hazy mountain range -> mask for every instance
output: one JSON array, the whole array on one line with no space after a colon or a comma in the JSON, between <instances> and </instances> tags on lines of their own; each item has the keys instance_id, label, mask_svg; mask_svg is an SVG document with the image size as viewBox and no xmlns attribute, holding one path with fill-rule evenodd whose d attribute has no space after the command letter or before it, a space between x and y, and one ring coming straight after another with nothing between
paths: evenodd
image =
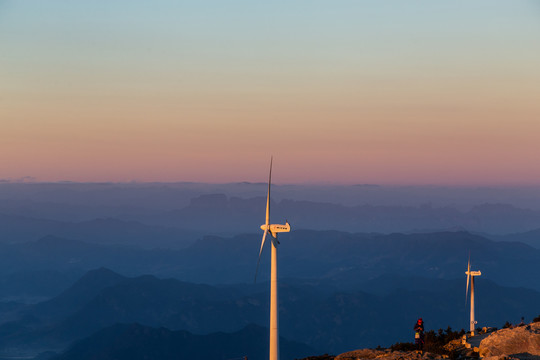
<instances>
[{"instance_id":1,"label":"hazy mountain range","mask_svg":"<svg viewBox=\"0 0 540 360\"><path fill-rule=\"evenodd\" d=\"M83 221L98 217L114 217L122 212L141 213L159 210L179 209L188 205L190 200L201 195L214 194L224 194L228 197L250 198L265 196L267 188L266 177L259 183L245 182L218 184L181 182L177 183L81 183L69 182L47 183L31 183L0 181L0 197L3 201L0 211L7 208L11 211L15 210L34 217L42 217L47 213L49 219L76 221ZM347 206L354 206L366 204L385 206L419 206L423 204L431 204L435 207L453 206L465 210L482 203L505 203L521 208L540 210L540 186L491 187L483 186L384 186L373 184L343 185L321 184L279 184L279 179L274 179L272 198L278 202L284 199L341 204Z\"/></svg>"},{"instance_id":2,"label":"hazy mountain range","mask_svg":"<svg viewBox=\"0 0 540 360\"><path fill-rule=\"evenodd\" d=\"M201 354L201 359L219 355L205 352L214 346L224 358L238 356L222 343L239 344L233 350L246 349L256 360L260 355L245 344L266 344L269 292L269 250L264 250L257 284L253 284L261 237L258 231L264 215L266 184L30 184L0 183L0 357L27 357L42 353L39 358L109 358L125 350L125 343L140 343L137 354L167 358L173 354ZM273 222L291 221L293 231L280 237L280 315L282 344L295 354L338 352L411 340L411 324L421 315L429 328L466 327L468 314L465 302L465 271L469 253L474 268L483 271L477 282L477 317L479 325L500 326L505 322L540 315L540 196L531 188L512 189L351 186L306 186L287 185L275 187L271 205ZM156 348L169 348L170 352L156 353Z\"/></svg>"},{"instance_id":3,"label":"hazy mountain range","mask_svg":"<svg viewBox=\"0 0 540 360\"><path fill-rule=\"evenodd\" d=\"M0 324L0 355L13 355L13 349L25 349L27 355L47 351L61 352L72 343L112 326L106 332L109 344L114 344L116 335L121 339L125 336L126 326L113 327L119 323L137 323L157 329L144 331L158 333L182 330L201 335L218 332L237 333L251 324L267 326L269 297L267 284L235 285L220 287L182 282L174 279L160 279L150 276L127 278L106 269L99 269L88 273L57 297L44 302L19 308L3 310L12 320ZM411 326L419 315L424 318L429 328L447 327L460 328L466 326L468 315L465 302L463 279L447 280L402 277L386 275L361 284L361 290L341 291L308 281L283 281L280 287L280 320L283 338L309 345L299 349L313 349L319 352L342 352L364 346L388 345L392 342L411 340ZM501 287L488 280L477 279L477 318L481 325L500 326L506 321L516 321L522 316L529 318L537 315L540 292L519 288ZM101 334L90 338L86 343L92 344ZM82 351L79 342L70 351ZM93 348L104 346L98 342ZM156 330L163 327L170 330Z\"/></svg>"},{"instance_id":4,"label":"hazy mountain range","mask_svg":"<svg viewBox=\"0 0 540 360\"><path fill-rule=\"evenodd\" d=\"M183 248L204 234L204 232L188 231L172 227L145 225L136 221L127 221L111 218L101 218L77 223L52 220L30 218L21 216L0 214L0 242L11 243L33 241L48 235L101 244L112 244L127 245L148 248Z\"/></svg>"},{"instance_id":5,"label":"hazy mountain range","mask_svg":"<svg viewBox=\"0 0 540 360\"><path fill-rule=\"evenodd\" d=\"M522 286L540 290L540 250L521 243L494 241L466 232L453 232L406 234L356 234L334 231L319 231L297 230L282 237L280 251L280 276L284 278L315 279L328 282L339 288L349 289L360 283L384 274L449 279L462 277L470 250L473 266L482 270L485 278L507 286ZM164 277L174 277L185 281L215 284L249 283L253 281L260 242L260 234L246 234L229 238L212 236L202 238L186 248L177 250L163 249L145 249L114 245L94 244L48 236L35 242L15 244L0 244L0 270L4 284L16 285L15 279L31 272L46 282L50 272L57 273L75 272L79 274L85 271L103 266L127 275L153 274ZM259 279L263 280L269 276L269 253L264 251L261 263ZM4 298L16 296L16 289L5 288L0 291ZM38 292L26 292L30 296L47 296ZM69 281L69 276L58 277ZM19 285L19 290L25 289Z\"/></svg>"},{"instance_id":6,"label":"hazy mountain range","mask_svg":"<svg viewBox=\"0 0 540 360\"><path fill-rule=\"evenodd\" d=\"M166 360L189 359L199 360L212 359L228 359L241 360L245 358L255 360L262 360L268 358L268 335L266 329L255 325L251 325L231 334L225 333L214 333L206 335L195 335L185 331L171 331L165 328L156 328L146 327L139 324L118 324L101 330L89 337L76 343L64 353L50 360L92 360L98 358L102 360L138 360L155 359ZM280 356L285 359L297 359L316 354L316 350L305 345L280 338Z\"/></svg>"},{"instance_id":7,"label":"hazy mountain range","mask_svg":"<svg viewBox=\"0 0 540 360\"><path fill-rule=\"evenodd\" d=\"M86 241L126 243L131 242L149 247L156 246L178 247L202 235L234 235L256 229L264 216L266 183L210 184L181 183L177 184L82 184L73 183L35 184L0 183L0 233L0 241L30 241L46 235L53 235ZM349 186L281 185L273 187L273 218L277 221L289 220L295 229L334 230L357 232L405 232L425 230L443 230L459 228L464 230L502 235L529 231L540 228L540 188L461 188L427 187L382 187L373 185Z\"/></svg>"}]
</instances>

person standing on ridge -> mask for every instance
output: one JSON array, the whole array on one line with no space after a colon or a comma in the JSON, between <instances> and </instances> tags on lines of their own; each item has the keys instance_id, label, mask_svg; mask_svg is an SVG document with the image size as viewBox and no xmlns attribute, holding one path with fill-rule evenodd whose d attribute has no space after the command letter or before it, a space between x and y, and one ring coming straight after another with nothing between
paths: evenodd
<instances>
[{"instance_id":1,"label":"person standing on ridge","mask_svg":"<svg viewBox=\"0 0 540 360\"><path fill-rule=\"evenodd\" d=\"M423 353L424 341L424 323L422 318L419 318L414 326L415 336L415 343L417 347L417 351L419 351Z\"/></svg>"}]
</instances>

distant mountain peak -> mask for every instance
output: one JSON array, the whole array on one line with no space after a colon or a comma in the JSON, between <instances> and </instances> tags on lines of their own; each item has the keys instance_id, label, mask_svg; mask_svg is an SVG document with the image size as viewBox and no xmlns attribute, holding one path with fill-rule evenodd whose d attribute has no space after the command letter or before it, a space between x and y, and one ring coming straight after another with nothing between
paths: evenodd
<instances>
[{"instance_id":1,"label":"distant mountain peak","mask_svg":"<svg viewBox=\"0 0 540 360\"><path fill-rule=\"evenodd\" d=\"M93 270L89 270L86 274L83 275L79 281L85 281L98 279L111 278L111 277L118 278L126 279L127 278L117 273L112 270L105 267L101 267Z\"/></svg>"}]
</instances>

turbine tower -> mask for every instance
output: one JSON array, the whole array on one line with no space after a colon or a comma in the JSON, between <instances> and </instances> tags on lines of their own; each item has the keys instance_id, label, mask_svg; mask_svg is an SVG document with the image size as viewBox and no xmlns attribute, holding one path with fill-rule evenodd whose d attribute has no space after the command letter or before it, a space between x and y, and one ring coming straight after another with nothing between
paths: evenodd
<instances>
[{"instance_id":1,"label":"turbine tower","mask_svg":"<svg viewBox=\"0 0 540 360\"><path fill-rule=\"evenodd\" d=\"M470 329L471 337L476 335L474 334L475 330L477 321L475 321L475 309L474 286L474 278L477 276L481 276L481 271L471 271L470 255L469 257L468 266L466 273L467 277L466 297L466 301L469 290L469 281L471 285L470 313Z\"/></svg>"},{"instance_id":2,"label":"turbine tower","mask_svg":"<svg viewBox=\"0 0 540 360\"><path fill-rule=\"evenodd\" d=\"M278 282L277 259L277 246L280 245L276 235L281 232L290 232L290 224L286 221L286 225L274 224L270 224L270 190L271 184L272 158L271 158L266 207L266 218L265 223L259 227L264 231L261 244L255 277L255 282L260 261L267 234L271 234L272 251L271 256L271 280L270 303L270 341L269 360L279 360L279 344L278 293Z\"/></svg>"}]
</instances>

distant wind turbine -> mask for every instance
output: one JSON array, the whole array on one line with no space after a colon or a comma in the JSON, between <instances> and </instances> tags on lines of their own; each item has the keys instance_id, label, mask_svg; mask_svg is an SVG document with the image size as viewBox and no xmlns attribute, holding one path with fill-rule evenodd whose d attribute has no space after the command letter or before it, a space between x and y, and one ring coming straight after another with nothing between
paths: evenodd
<instances>
[{"instance_id":1,"label":"distant wind turbine","mask_svg":"<svg viewBox=\"0 0 540 360\"><path fill-rule=\"evenodd\" d=\"M277 247L279 243L277 239L277 234L281 232L290 232L290 224L286 221L286 225L274 224L270 224L270 195L272 164L272 157L271 159L268 186L266 210L266 218L265 223L259 227L264 231L261 244L255 277L255 282L260 261L267 234L270 232L272 237L271 241L272 245L271 262L271 283L270 306L270 343L269 360L279 360L279 330L278 307L278 282L277 259Z\"/></svg>"},{"instance_id":2,"label":"distant wind turbine","mask_svg":"<svg viewBox=\"0 0 540 360\"><path fill-rule=\"evenodd\" d=\"M470 331L472 337L476 334L474 334L477 322L475 319L475 309L474 286L474 278L477 276L481 276L481 271L471 271L470 255L469 254L468 267L466 273L467 277L466 296L466 300L467 302L467 297L469 290L469 281L471 285L470 313Z\"/></svg>"}]
</instances>

